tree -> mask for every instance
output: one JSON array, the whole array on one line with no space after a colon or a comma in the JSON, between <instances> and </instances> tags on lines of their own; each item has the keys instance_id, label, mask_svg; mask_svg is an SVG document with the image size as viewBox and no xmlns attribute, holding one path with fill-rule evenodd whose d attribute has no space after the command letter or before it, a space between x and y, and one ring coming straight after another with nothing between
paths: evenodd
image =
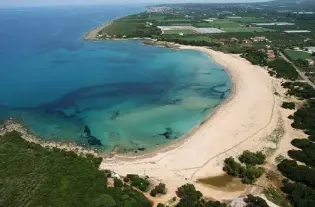
<instances>
[{"instance_id":1,"label":"tree","mask_svg":"<svg viewBox=\"0 0 315 207\"><path fill-rule=\"evenodd\" d=\"M154 197L158 194L156 189L155 188L151 190L150 194L153 198Z\"/></svg>"},{"instance_id":2,"label":"tree","mask_svg":"<svg viewBox=\"0 0 315 207\"><path fill-rule=\"evenodd\" d=\"M258 152L254 153L247 150L243 152L243 153L239 158L239 160L243 163L247 164L248 165L260 165L264 163L266 157L262 152Z\"/></svg>"},{"instance_id":3,"label":"tree","mask_svg":"<svg viewBox=\"0 0 315 207\"><path fill-rule=\"evenodd\" d=\"M96 207L116 207L116 203L112 196L111 196L107 194L102 194L104 195L100 195L96 200L95 198L93 205Z\"/></svg>"},{"instance_id":4,"label":"tree","mask_svg":"<svg viewBox=\"0 0 315 207\"><path fill-rule=\"evenodd\" d=\"M254 196L250 194L246 196L248 197L246 198L244 198L244 202L247 204L246 207L269 207L269 206L265 200L257 196Z\"/></svg>"},{"instance_id":5,"label":"tree","mask_svg":"<svg viewBox=\"0 0 315 207\"><path fill-rule=\"evenodd\" d=\"M208 201L205 203L205 207L225 207L228 206L224 203L218 202L220 201Z\"/></svg>"},{"instance_id":6,"label":"tree","mask_svg":"<svg viewBox=\"0 0 315 207\"><path fill-rule=\"evenodd\" d=\"M294 110L292 109L295 109L295 103L291 102L283 102L282 104L282 108Z\"/></svg>"},{"instance_id":7,"label":"tree","mask_svg":"<svg viewBox=\"0 0 315 207\"><path fill-rule=\"evenodd\" d=\"M116 178L114 178L114 187L120 188L123 187L123 183L120 179Z\"/></svg>"},{"instance_id":8,"label":"tree","mask_svg":"<svg viewBox=\"0 0 315 207\"><path fill-rule=\"evenodd\" d=\"M203 196L201 192L196 190L193 184L186 184L178 188L176 194L177 192L178 197L180 197L180 200L179 203L175 206L180 207L189 207L197 205L202 197Z\"/></svg>"}]
</instances>

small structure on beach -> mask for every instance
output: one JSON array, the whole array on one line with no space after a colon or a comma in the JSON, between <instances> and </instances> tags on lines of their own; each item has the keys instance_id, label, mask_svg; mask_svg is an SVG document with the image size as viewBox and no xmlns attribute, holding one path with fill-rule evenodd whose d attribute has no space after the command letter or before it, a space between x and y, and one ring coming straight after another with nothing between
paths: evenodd
<instances>
[{"instance_id":1,"label":"small structure on beach","mask_svg":"<svg viewBox=\"0 0 315 207\"><path fill-rule=\"evenodd\" d=\"M314 66L315 65L315 61L312 59L309 58L305 60L307 61L309 66Z\"/></svg>"}]
</instances>

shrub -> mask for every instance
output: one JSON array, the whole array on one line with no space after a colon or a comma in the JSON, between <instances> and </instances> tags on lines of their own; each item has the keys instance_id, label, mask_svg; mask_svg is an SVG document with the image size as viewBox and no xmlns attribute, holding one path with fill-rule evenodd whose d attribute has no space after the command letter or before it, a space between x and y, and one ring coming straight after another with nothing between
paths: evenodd
<instances>
[{"instance_id":1,"label":"shrub","mask_svg":"<svg viewBox=\"0 0 315 207\"><path fill-rule=\"evenodd\" d=\"M158 194L156 189L155 188L151 190L150 194L153 198L154 197Z\"/></svg>"},{"instance_id":2,"label":"shrub","mask_svg":"<svg viewBox=\"0 0 315 207\"><path fill-rule=\"evenodd\" d=\"M123 183L120 179L116 178L114 178L114 187L118 187L119 188L123 187Z\"/></svg>"},{"instance_id":3,"label":"shrub","mask_svg":"<svg viewBox=\"0 0 315 207\"><path fill-rule=\"evenodd\" d=\"M295 109L295 103L291 102L283 102L282 105L283 108L287 109L291 109L291 110Z\"/></svg>"},{"instance_id":4,"label":"shrub","mask_svg":"<svg viewBox=\"0 0 315 207\"><path fill-rule=\"evenodd\" d=\"M127 183L130 181L128 177L124 177L123 181Z\"/></svg>"}]
</instances>

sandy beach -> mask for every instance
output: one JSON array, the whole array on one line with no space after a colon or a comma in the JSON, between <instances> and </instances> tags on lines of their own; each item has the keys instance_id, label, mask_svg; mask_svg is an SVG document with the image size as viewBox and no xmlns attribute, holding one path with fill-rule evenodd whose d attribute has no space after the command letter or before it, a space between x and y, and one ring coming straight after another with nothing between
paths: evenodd
<instances>
[{"instance_id":1,"label":"sandy beach","mask_svg":"<svg viewBox=\"0 0 315 207\"><path fill-rule=\"evenodd\" d=\"M231 156L238 156L245 150L265 150L270 147L276 149L277 146L268 140L268 136L274 132L277 128L280 116L279 112L280 108L276 103L274 83L274 79L270 77L266 69L254 65L237 55L227 54L202 47L188 46L180 46L180 49L189 50L197 50L206 53L217 63L225 67L227 71L230 75L234 83L233 95L215 110L215 112L196 129L181 141L171 146L165 148L143 156L131 156L117 155L112 158L105 158L100 167L102 169L110 169L121 175L125 175L129 173L133 173L141 175L147 175L154 180L165 182L170 192L174 192L177 187L188 182L194 182L199 178L218 175L223 173L222 168L224 158ZM197 187L208 195L226 200L241 194L239 193L230 193L228 194L205 187L197 183Z\"/></svg>"}]
</instances>

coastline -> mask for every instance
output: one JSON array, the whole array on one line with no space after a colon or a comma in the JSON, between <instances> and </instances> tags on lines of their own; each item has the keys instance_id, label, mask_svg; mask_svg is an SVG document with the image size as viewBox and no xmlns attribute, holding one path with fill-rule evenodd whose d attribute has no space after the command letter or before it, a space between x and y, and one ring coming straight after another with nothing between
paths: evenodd
<instances>
[{"instance_id":1,"label":"coastline","mask_svg":"<svg viewBox=\"0 0 315 207\"><path fill-rule=\"evenodd\" d=\"M72 143L66 143L51 141L45 141L41 139L40 138L40 137L32 133L24 126L20 123L12 119L8 119L0 125L0 136L3 136L5 133L15 131L20 133L23 139L27 140L26 141L41 145L42 147L51 148L56 148L61 149L67 151L72 151L78 154L78 155L82 154L86 155L87 154L93 154L94 156L98 156L98 153L94 150L85 148L77 145L78 144Z\"/></svg>"},{"instance_id":2,"label":"coastline","mask_svg":"<svg viewBox=\"0 0 315 207\"><path fill-rule=\"evenodd\" d=\"M119 154L109 158L104 158L99 169L110 169L121 175L125 175L129 173L133 173L145 176L148 175L154 180L164 182L171 191L175 192L177 187L188 182L194 183L202 192L217 198L226 199L234 198L244 193L246 189L242 192L229 192L229 193L208 187L196 182L200 178L222 174L223 160L227 157L231 156L235 157L240 155L245 150L264 150L271 142L266 138L275 131L280 117L279 111L281 106L277 101L274 93L275 89L274 78L270 77L267 70L259 66L255 66L238 55L228 54L212 50L206 47L190 46L185 46L172 43L168 43L154 42L160 45L165 45L173 47L183 50L194 50L202 52L206 54L218 64L224 67L230 76L233 83L233 88L232 93L228 99L215 108L213 112L198 126L177 141L142 155L125 155ZM166 199L170 199L174 195L167 195ZM275 151L278 146L271 146Z\"/></svg>"},{"instance_id":3,"label":"coastline","mask_svg":"<svg viewBox=\"0 0 315 207\"><path fill-rule=\"evenodd\" d=\"M168 186L169 192L175 192L178 186L182 185L188 182L192 183L205 194L215 197L221 200L235 198L248 192L248 188L241 192L227 192L212 188L196 182L200 178L219 175L223 173L222 168L224 159L230 156L237 157L245 150L254 150L252 151L264 150L271 142L265 139L276 130L279 119L285 117L279 113L281 109L279 100L274 93L277 87L282 89L280 85L273 83L280 80L270 77L266 69L252 64L238 55L228 54L216 51L206 47L190 46L181 45L170 42L161 42L153 40L149 38L139 38L151 41L142 43L151 45L162 46L180 50L194 50L205 53L215 62L223 67L229 75L233 84L232 93L224 102L217 106L209 116L204 121L182 137L175 141L159 147L151 151L146 151L142 154L134 155L96 152L76 145L56 142L45 142L39 139L39 137L31 134L20 123L13 123L13 126L19 126L17 131L22 132L23 138L29 141L41 144L44 147L57 148L74 151L79 154L89 153L103 157L103 160L100 166L101 170L108 169L112 170L121 175L132 174L146 175L150 176L151 180L164 183ZM287 133L285 139L280 141L285 145L290 142L290 133ZM282 154L283 149L278 146L273 146L278 154ZM171 199L174 193L165 195L162 199L164 200ZM10 130L0 130L0 135L5 132ZM104 24L93 30L104 28ZM272 165L276 156L272 156Z\"/></svg>"}]
</instances>

